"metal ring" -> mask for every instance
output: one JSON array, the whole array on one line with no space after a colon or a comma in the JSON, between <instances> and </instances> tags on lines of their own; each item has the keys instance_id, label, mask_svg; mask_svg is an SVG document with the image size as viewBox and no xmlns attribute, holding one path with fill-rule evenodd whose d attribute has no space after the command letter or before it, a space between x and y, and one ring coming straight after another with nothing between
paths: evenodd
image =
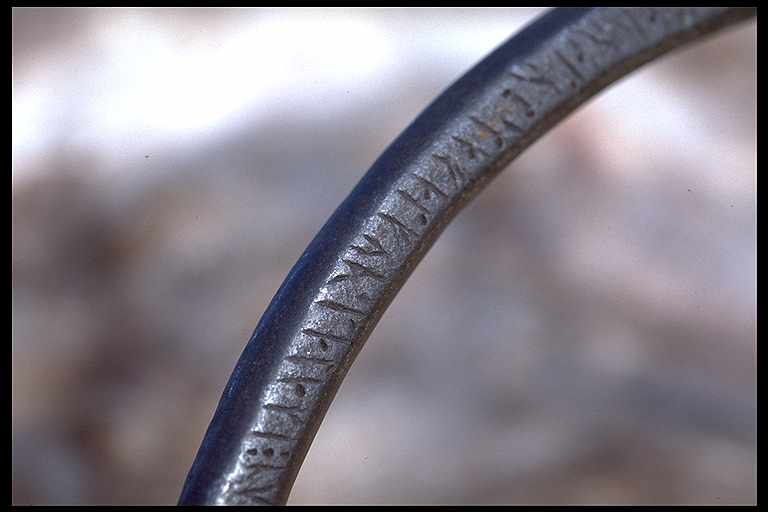
<instances>
[{"instance_id":1,"label":"metal ring","mask_svg":"<svg viewBox=\"0 0 768 512\"><path fill-rule=\"evenodd\" d=\"M226 387L182 491L179 504L284 504L313 438L346 372L392 299L449 221L497 175L510 161L590 97L643 64L679 46L756 14L753 8L557 8L540 17L485 58L438 97L381 155L308 246L274 297L243 352Z\"/></svg>"}]
</instances>

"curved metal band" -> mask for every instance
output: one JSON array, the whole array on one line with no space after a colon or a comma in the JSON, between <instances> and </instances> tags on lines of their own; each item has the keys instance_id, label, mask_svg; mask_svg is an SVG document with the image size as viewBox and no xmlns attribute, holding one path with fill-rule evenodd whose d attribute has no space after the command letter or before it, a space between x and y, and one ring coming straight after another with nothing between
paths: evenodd
<instances>
[{"instance_id":1,"label":"curved metal band","mask_svg":"<svg viewBox=\"0 0 768 512\"><path fill-rule=\"evenodd\" d=\"M654 58L678 46L755 14L753 9L711 8L604 8L586 9L558 8L542 16L495 50L443 93L390 145L322 228L290 272L261 319L232 374L184 486L179 504L284 504L308 449L343 377L386 308L419 261L454 215L517 155L568 114L606 86Z\"/></svg>"}]
</instances>

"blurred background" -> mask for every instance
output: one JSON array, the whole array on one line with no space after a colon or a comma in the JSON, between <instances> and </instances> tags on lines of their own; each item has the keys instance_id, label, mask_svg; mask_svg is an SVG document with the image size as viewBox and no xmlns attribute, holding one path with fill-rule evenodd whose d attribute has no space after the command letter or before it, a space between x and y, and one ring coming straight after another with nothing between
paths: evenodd
<instances>
[{"instance_id":1,"label":"blurred background","mask_svg":"<svg viewBox=\"0 0 768 512\"><path fill-rule=\"evenodd\" d=\"M245 343L272 296L308 242L383 149L438 93L489 51L540 13L542 9L252 9L14 8L13 15L12 321L12 499L15 504L70 503L174 504L221 392ZM600 95L521 156L447 229L391 306L345 380L300 473L289 503L755 503L756 497L756 27L751 21L650 65Z\"/></svg>"}]
</instances>

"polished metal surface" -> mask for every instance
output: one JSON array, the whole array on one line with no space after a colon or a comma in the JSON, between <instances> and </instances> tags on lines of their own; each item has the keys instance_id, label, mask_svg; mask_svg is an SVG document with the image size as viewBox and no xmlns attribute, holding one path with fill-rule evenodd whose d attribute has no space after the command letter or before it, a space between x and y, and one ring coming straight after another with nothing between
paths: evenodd
<instances>
[{"instance_id":1,"label":"polished metal surface","mask_svg":"<svg viewBox=\"0 0 768 512\"><path fill-rule=\"evenodd\" d=\"M581 9L560 8L545 14L493 52L437 98L383 153L314 239L284 281L250 339L228 383L181 494L180 504L285 504L293 482L324 415L352 362L396 293L448 223L486 184L526 147L604 87L665 52L754 14L754 10L737 8L607 8Z\"/></svg>"}]
</instances>

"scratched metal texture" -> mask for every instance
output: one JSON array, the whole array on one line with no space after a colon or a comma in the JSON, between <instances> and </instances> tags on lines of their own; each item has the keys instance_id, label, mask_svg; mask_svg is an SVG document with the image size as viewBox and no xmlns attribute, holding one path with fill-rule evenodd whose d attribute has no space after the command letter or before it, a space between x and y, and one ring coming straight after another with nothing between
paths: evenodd
<instances>
[{"instance_id":1,"label":"scratched metal texture","mask_svg":"<svg viewBox=\"0 0 768 512\"><path fill-rule=\"evenodd\" d=\"M542 16L490 54L437 98L384 152L315 237L282 284L248 342L227 385L181 493L180 504L284 504L312 440L344 376L386 308L419 261L452 218L517 155L568 114L606 86L663 53L754 14L750 9L712 8L558 8Z\"/></svg>"}]
</instances>

